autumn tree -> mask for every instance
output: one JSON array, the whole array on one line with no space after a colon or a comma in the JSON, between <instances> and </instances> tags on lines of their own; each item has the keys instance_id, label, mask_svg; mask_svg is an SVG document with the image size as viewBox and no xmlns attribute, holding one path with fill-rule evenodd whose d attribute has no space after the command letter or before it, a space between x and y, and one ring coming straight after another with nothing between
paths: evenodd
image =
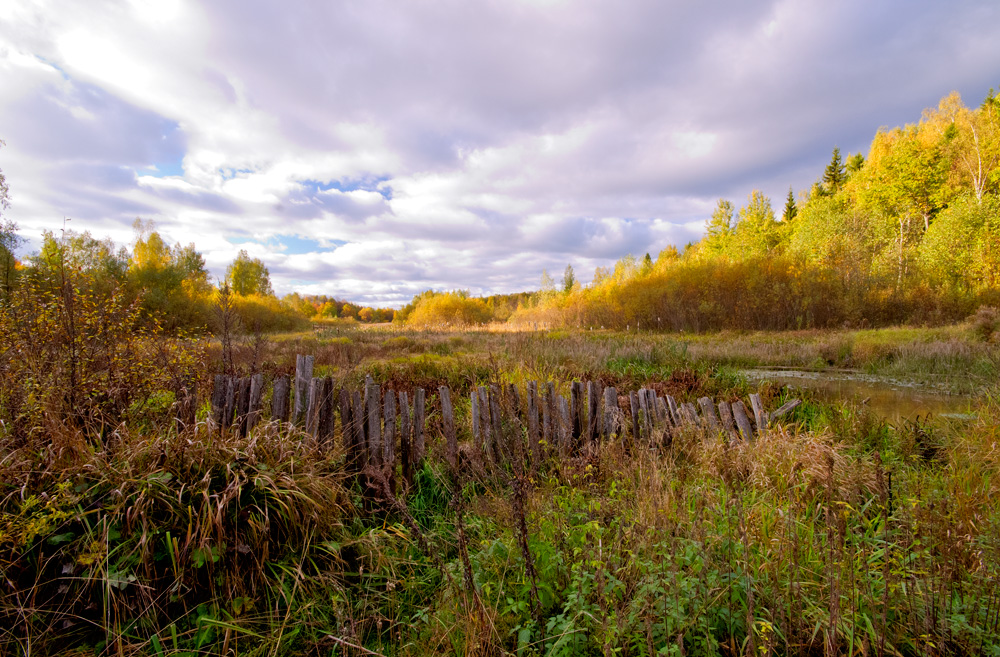
<instances>
[{"instance_id":1,"label":"autumn tree","mask_svg":"<svg viewBox=\"0 0 1000 657\"><path fill-rule=\"evenodd\" d=\"M954 142L955 161L962 175L968 179L977 201L982 202L984 194L995 189L1000 181L1000 115L1000 98L996 97L992 89L979 108L973 111L966 108L958 112L955 118L956 134Z\"/></svg>"},{"instance_id":2,"label":"autumn tree","mask_svg":"<svg viewBox=\"0 0 1000 657\"><path fill-rule=\"evenodd\" d=\"M706 235L701 244L702 250L709 255L719 255L725 253L729 241L734 231L734 223L735 210L733 204L728 199L719 198L711 216L706 222Z\"/></svg>"},{"instance_id":3,"label":"autumn tree","mask_svg":"<svg viewBox=\"0 0 1000 657\"><path fill-rule=\"evenodd\" d=\"M769 253L777 247L781 240L781 228L776 220L769 198L758 190L753 190L748 197L747 204L739 210L739 219L734 234L734 243L735 253L742 258Z\"/></svg>"},{"instance_id":4,"label":"autumn tree","mask_svg":"<svg viewBox=\"0 0 1000 657\"><path fill-rule=\"evenodd\" d=\"M848 179L862 169L865 164L865 159L864 155L860 153L857 153L850 156L849 157L846 164L846 170Z\"/></svg>"},{"instance_id":5,"label":"autumn tree","mask_svg":"<svg viewBox=\"0 0 1000 657\"><path fill-rule=\"evenodd\" d=\"M128 279L136 294L140 296L143 309L147 316L155 316L165 328L173 329L206 325L210 318L211 296L212 292L204 259L192 243L184 247L179 244L170 247L156 230L154 222L137 219L133 224L136 235L131 257L128 263Z\"/></svg>"},{"instance_id":6,"label":"autumn tree","mask_svg":"<svg viewBox=\"0 0 1000 657\"><path fill-rule=\"evenodd\" d=\"M268 296L273 295L268 269L260 259L250 257L246 250L241 250L237 256L227 269L226 280L236 294L243 296L255 295Z\"/></svg>"},{"instance_id":7,"label":"autumn tree","mask_svg":"<svg viewBox=\"0 0 1000 657\"><path fill-rule=\"evenodd\" d=\"M577 280L572 265L569 263L564 271L562 282L562 291L567 294L573 291L577 284Z\"/></svg>"}]
</instances>

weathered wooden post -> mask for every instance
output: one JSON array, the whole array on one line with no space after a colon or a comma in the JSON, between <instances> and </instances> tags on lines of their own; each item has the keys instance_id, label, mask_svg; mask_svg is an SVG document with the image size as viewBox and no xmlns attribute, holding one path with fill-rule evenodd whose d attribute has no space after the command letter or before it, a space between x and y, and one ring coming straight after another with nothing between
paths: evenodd
<instances>
[{"instance_id":1,"label":"weathered wooden post","mask_svg":"<svg viewBox=\"0 0 1000 657\"><path fill-rule=\"evenodd\" d=\"M249 410L250 388L251 383L249 377L241 377L236 381L235 402L235 423L239 437L246 437L248 428L247 423Z\"/></svg>"},{"instance_id":2,"label":"weathered wooden post","mask_svg":"<svg viewBox=\"0 0 1000 657\"><path fill-rule=\"evenodd\" d=\"M542 397L542 438L545 443L548 450L551 450L554 444L552 426L553 428L553 415L552 410L554 406L553 393L553 382L550 381L546 383Z\"/></svg>"},{"instance_id":3,"label":"weathered wooden post","mask_svg":"<svg viewBox=\"0 0 1000 657\"><path fill-rule=\"evenodd\" d=\"M747 415L745 406L742 401L738 401L732 404L732 410L735 421L744 439L749 442L753 440L753 430L751 424Z\"/></svg>"},{"instance_id":4,"label":"weathered wooden post","mask_svg":"<svg viewBox=\"0 0 1000 657\"><path fill-rule=\"evenodd\" d=\"M698 399L698 403L702 411L702 414L706 421L709 429L716 434L720 429L720 424L715 412L715 406L713 400L706 396Z\"/></svg>"},{"instance_id":5,"label":"weathered wooden post","mask_svg":"<svg viewBox=\"0 0 1000 657\"><path fill-rule=\"evenodd\" d=\"M377 468L381 466L381 419L380 414L381 390L377 384L366 385L366 397L365 401L368 438L368 465Z\"/></svg>"},{"instance_id":6,"label":"weathered wooden post","mask_svg":"<svg viewBox=\"0 0 1000 657\"><path fill-rule=\"evenodd\" d=\"M478 395L478 408L480 416L479 423L482 441L482 449L484 457L488 458L493 448L493 437L488 388L481 386L477 389Z\"/></svg>"},{"instance_id":7,"label":"weathered wooden post","mask_svg":"<svg viewBox=\"0 0 1000 657\"><path fill-rule=\"evenodd\" d=\"M560 455L564 458L569 456L575 444L572 433L573 427L570 410L570 406L567 400L560 395L557 400L561 419L561 425L559 445Z\"/></svg>"},{"instance_id":8,"label":"weathered wooden post","mask_svg":"<svg viewBox=\"0 0 1000 657\"><path fill-rule=\"evenodd\" d=\"M673 438L673 424L670 418L670 414L665 401L662 397L656 397L656 402L657 416L659 419L664 435L668 440Z\"/></svg>"},{"instance_id":9,"label":"weathered wooden post","mask_svg":"<svg viewBox=\"0 0 1000 657\"><path fill-rule=\"evenodd\" d=\"M521 410L521 399L516 385L510 382L507 387L507 391L510 402L510 406L514 417L520 418Z\"/></svg>"},{"instance_id":10,"label":"weathered wooden post","mask_svg":"<svg viewBox=\"0 0 1000 657\"><path fill-rule=\"evenodd\" d=\"M318 425L320 401L321 389L321 379L314 377L309 380L307 403L305 417L305 431L315 439L318 438Z\"/></svg>"},{"instance_id":11,"label":"weathered wooden post","mask_svg":"<svg viewBox=\"0 0 1000 657\"><path fill-rule=\"evenodd\" d=\"M473 388L470 394L470 398L471 406L470 410L472 423L473 441L473 447L482 451L482 432L480 426L479 397L478 390Z\"/></svg>"},{"instance_id":12,"label":"weathered wooden post","mask_svg":"<svg viewBox=\"0 0 1000 657\"><path fill-rule=\"evenodd\" d=\"M414 409L413 448L413 463L415 468L420 468L425 457L425 392L423 388L417 388L415 392Z\"/></svg>"},{"instance_id":13,"label":"weathered wooden post","mask_svg":"<svg viewBox=\"0 0 1000 657\"><path fill-rule=\"evenodd\" d=\"M762 435L768 430L769 421L768 415L765 411L759 393L752 393L749 397L754 414L758 433Z\"/></svg>"},{"instance_id":14,"label":"weathered wooden post","mask_svg":"<svg viewBox=\"0 0 1000 657\"><path fill-rule=\"evenodd\" d=\"M528 439L531 455L532 472L537 472L540 464L541 456L541 451L539 429L538 404L538 393L536 381L528 381L526 393L527 399L527 417Z\"/></svg>"},{"instance_id":15,"label":"weathered wooden post","mask_svg":"<svg viewBox=\"0 0 1000 657\"><path fill-rule=\"evenodd\" d=\"M583 386L582 382L576 381L571 382L570 401L571 443L571 453L575 455L579 453L583 430L583 414L584 410L583 403Z\"/></svg>"},{"instance_id":16,"label":"weathered wooden post","mask_svg":"<svg viewBox=\"0 0 1000 657\"><path fill-rule=\"evenodd\" d=\"M382 440L382 469L391 493L395 494L395 459L396 399L394 390L386 390L384 397L384 424Z\"/></svg>"},{"instance_id":17,"label":"weathered wooden post","mask_svg":"<svg viewBox=\"0 0 1000 657\"><path fill-rule=\"evenodd\" d=\"M314 361L313 355L296 355L295 390L293 423L299 426L305 425L306 418L310 381L311 383Z\"/></svg>"},{"instance_id":18,"label":"weathered wooden post","mask_svg":"<svg viewBox=\"0 0 1000 657\"><path fill-rule=\"evenodd\" d=\"M453 474L457 475L458 460L457 453L457 437L452 404L450 398L450 392L447 386L441 385L438 390L442 409L442 418L443 428L446 440L446 459Z\"/></svg>"},{"instance_id":19,"label":"weathered wooden post","mask_svg":"<svg viewBox=\"0 0 1000 657\"><path fill-rule=\"evenodd\" d=\"M284 423L288 423L289 413L290 381L288 375L278 376L274 383L272 398L272 406L271 419Z\"/></svg>"},{"instance_id":20,"label":"weathered wooden post","mask_svg":"<svg viewBox=\"0 0 1000 657\"><path fill-rule=\"evenodd\" d=\"M233 376L227 376L225 384L224 413L222 427L227 430L231 428L234 420L236 404L237 404L238 384L238 378Z\"/></svg>"},{"instance_id":21,"label":"weathered wooden post","mask_svg":"<svg viewBox=\"0 0 1000 657\"><path fill-rule=\"evenodd\" d=\"M670 395L666 395L665 399L674 425L679 427L682 423L682 418L680 414L678 406L674 398Z\"/></svg>"},{"instance_id":22,"label":"weathered wooden post","mask_svg":"<svg viewBox=\"0 0 1000 657\"><path fill-rule=\"evenodd\" d=\"M697 428L701 426L701 422L700 422L697 409L693 403L689 402L682 404L680 408L683 416L685 416L692 428Z\"/></svg>"},{"instance_id":23,"label":"weathered wooden post","mask_svg":"<svg viewBox=\"0 0 1000 657\"><path fill-rule=\"evenodd\" d=\"M613 438L619 425L619 415L617 391L612 385L604 389L604 414L603 439L610 442Z\"/></svg>"},{"instance_id":24,"label":"weathered wooden post","mask_svg":"<svg viewBox=\"0 0 1000 657\"><path fill-rule=\"evenodd\" d=\"M400 448L401 474L404 482L407 487L412 487L413 483L413 471L411 462L412 458L411 449L411 414L408 395L404 390L399 393L400 419Z\"/></svg>"},{"instance_id":25,"label":"weathered wooden post","mask_svg":"<svg viewBox=\"0 0 1000 657\"><path fill-rule=\"evenodd\" d=\"M769 419L772 421L790 412L799 406L803 402L799 399L794 399L787 402L770 414Z\"/></svg>"},{"instance_id":26,"label":"weathered wooden post","mask_svg":"<svg viewBox=\"0 0 1000 657\"><path fill-rule=\"evenodd\" d=\"M649 389L649 396L650 394L649 404L653 417L654 424L658 429L662 429L667 421L667 415L665 403L657 394L655 389Z\"/></svg>"},{"instance_id":27,"label":"weathered wooden post","mask_svg":"<svg viewBox=\"0 0 1000 657\"><path fill-rule=\"evenodd\" d=\"M724 401L718 403L719 412L723 426L732 439L738 438L738 432L735 423L734 417L729 403Z\"/></svg>"},{"instance_id":28,"label":"weathered wooden post","mask_svg":"<svg viewBox=\"0 0 1000 657\"><path fill-rule=\"evenodd\" d=\"M630 406L632 425L632 443L637 446L642 444L639 418L640 406L639 397L636 392L633 391L629 393Z\"/></svg>"},{"instance_id":29,"label":"weathered wooden post","mask_svg":"<svg viewBox=\"0 0 1000 657\"><path fill-rule=\"evenodd\" d=\"M340 390L339 401L339 409L341 429L341 439L345 454L345 462L347 471L352 473L356 472L357 464L357 456L355 452L353 422L351 411L350 391L345 387Z\"/></svg>"},{"instance_id":30,"label":"weathered wooden post","mask_svg":"<svg viewBox=\"0 0 1000 657\"><path fill-rule=\"evenodd\" d=\"M649 394L647 389L643 388L637 392L639 407L642 412L642 427L645 444L652 444L652 431L653 427L652 420L652 410L649 404Z\"/></svg>"},{"instance_id":31,"label":"weathered wooden post","mask_svg":"<svg viewBox=\"0 0 1000 657\"><path fill-rule=\"evenodd\" d=\"M492 425L493 445L492 456L495 464L500 465L503 459L502 456L507 447L504 443L504 436L500 403L500 392L496 385L490 386L489 403L489 408Z\"/></svg>"},{"instance_id":32,"label":"weathered wooden post","mask_svg":"<svg viewBox=\"0 0 1000 657\"><path fill-rule=\"evenodd\" d=\"M318 428L320 441L322 445L327 446L331 441L335 430L337 398L332 377L325 377L323 381L320 412L320 417Z\"/></svg>"},{"instance_id":33,"label":"weathered wooden post","mask_svg":"<svg viewBox=\"0 0 1000 657\"><path fill-rule=\"evenodd\" d=\"M249 404L247 420L247 429L252 430L260 420L263 391L263 374L257 373L250 378Z\"/></svg>"},{"instance_id":34,"label":"weathered wooden post","mask_svg":"<svg viewBox=\"0 0 1000 657\"><path fill-rule=\"evenodd\" d=\"M599 421L599 383L594 381L587 382L587 417L585 441L587 453L592 453L598 441Z\"/></svg>"},{"instance_id":35,"label":"weathered wooden post","mask_svg":"<svg viewBox=\"0 0 1000 657\"><path fill-rule=\"evenodd\" d=\"M359 390L354 390L351 395L351 425L355 472L361 472L367 466L368 460L368 451L366 441L366 421L364 401Z\"/></svg>"}]
</instances>

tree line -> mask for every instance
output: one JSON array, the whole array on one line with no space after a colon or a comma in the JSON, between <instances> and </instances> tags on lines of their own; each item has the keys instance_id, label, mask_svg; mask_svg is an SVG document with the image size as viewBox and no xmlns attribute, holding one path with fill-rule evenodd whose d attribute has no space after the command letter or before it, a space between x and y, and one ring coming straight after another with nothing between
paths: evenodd
<instances>
[{"instance_id":1,"label":"tree line","mask_svg":"<svg viewBox=\"0 0 1000 657\"><path fill-rule=\"evenodd\" d=\"M475 321L543 322L552 325L689 330L742 329L777 329L951 322L969 315L982 305L1000 305L1000 99L992 89L977 108L966 107L957 93L950 93L915 124L877 131L867 153L843 154L835 147L828 164L809 188L797 192L790 188L779 217L768 197L758 190L751 191L740 208L729 199L719 199L706 224L705 237L682 248L666 247L655 257L626 255L612 267L597 269L590 284L582 286L569 265L560 284L543 271L540 289L519 299L517 309L505 318L475 313ZM435 323L426 317L440 305L442 293L425 293L412 301L413 311L398 317L413 323ZM452 295L451 305L474 306L473 298Z\"/></svg>"}]
</instances>

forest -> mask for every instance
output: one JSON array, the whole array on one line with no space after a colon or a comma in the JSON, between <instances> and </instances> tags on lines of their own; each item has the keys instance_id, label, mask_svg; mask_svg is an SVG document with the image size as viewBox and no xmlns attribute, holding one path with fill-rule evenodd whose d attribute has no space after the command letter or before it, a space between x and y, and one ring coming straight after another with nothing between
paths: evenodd
<instances>
[{"instance_id":1,"label":"forest","mask_svg":"<svg viewBox=\"0 0 1000 657\"><path fill-rule=\"evenodd\" d=\"M581 286L570 264L559 283L544 271L539 291L498 306L476 300L461 292L423 293L401 310L396 319L411 325L464 324L494 321L552 326L684 331L793 329L947 323L970 316L979 306L1000 305L1000 100L992 89L978 107L970 110L956 93L944 97L936 108L926 110L917 124L877 131L868 153L843 156L837 147L814 185L796 194L792 188L779 211L764 194L754 189L739 208L729 199L719 199L701 240L679 249L668 245L654 257L625 255L613 267L596 269L589 285Z\"/></svg>"}]
</instances>

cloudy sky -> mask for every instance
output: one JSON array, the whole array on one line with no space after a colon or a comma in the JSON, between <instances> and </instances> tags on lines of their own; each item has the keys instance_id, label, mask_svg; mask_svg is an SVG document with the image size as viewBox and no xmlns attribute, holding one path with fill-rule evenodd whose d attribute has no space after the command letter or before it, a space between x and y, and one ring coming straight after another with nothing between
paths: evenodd
<instances>
[{"instance_id":1,"label":"cloudy sky","mask_svg":"<svg viewBox=\"0 0 1000 657\"><path fill-rule=\"evenodd\" d=\"M752 189L762 189L779 209L790 185L798 192L818 178L836 144L845 152L865 152L877 127L911 123L953 89L973 106L1000 82L1000 2L844 1L506 0L308 1L284 3L249 0L3 0L0 7L0 163L12 191L8 215L29 239L64 225L130 244L134 217L152 219L169 242L195 243L216 276L241 248L266 261L277 292L323 293L375 305L401 305L422 289L467 288L480 294L536 288L543 267L558 277L569 262L585 282L597 266L697 239L719 196L741 204Z\"/></svg>"}]
</instances>

